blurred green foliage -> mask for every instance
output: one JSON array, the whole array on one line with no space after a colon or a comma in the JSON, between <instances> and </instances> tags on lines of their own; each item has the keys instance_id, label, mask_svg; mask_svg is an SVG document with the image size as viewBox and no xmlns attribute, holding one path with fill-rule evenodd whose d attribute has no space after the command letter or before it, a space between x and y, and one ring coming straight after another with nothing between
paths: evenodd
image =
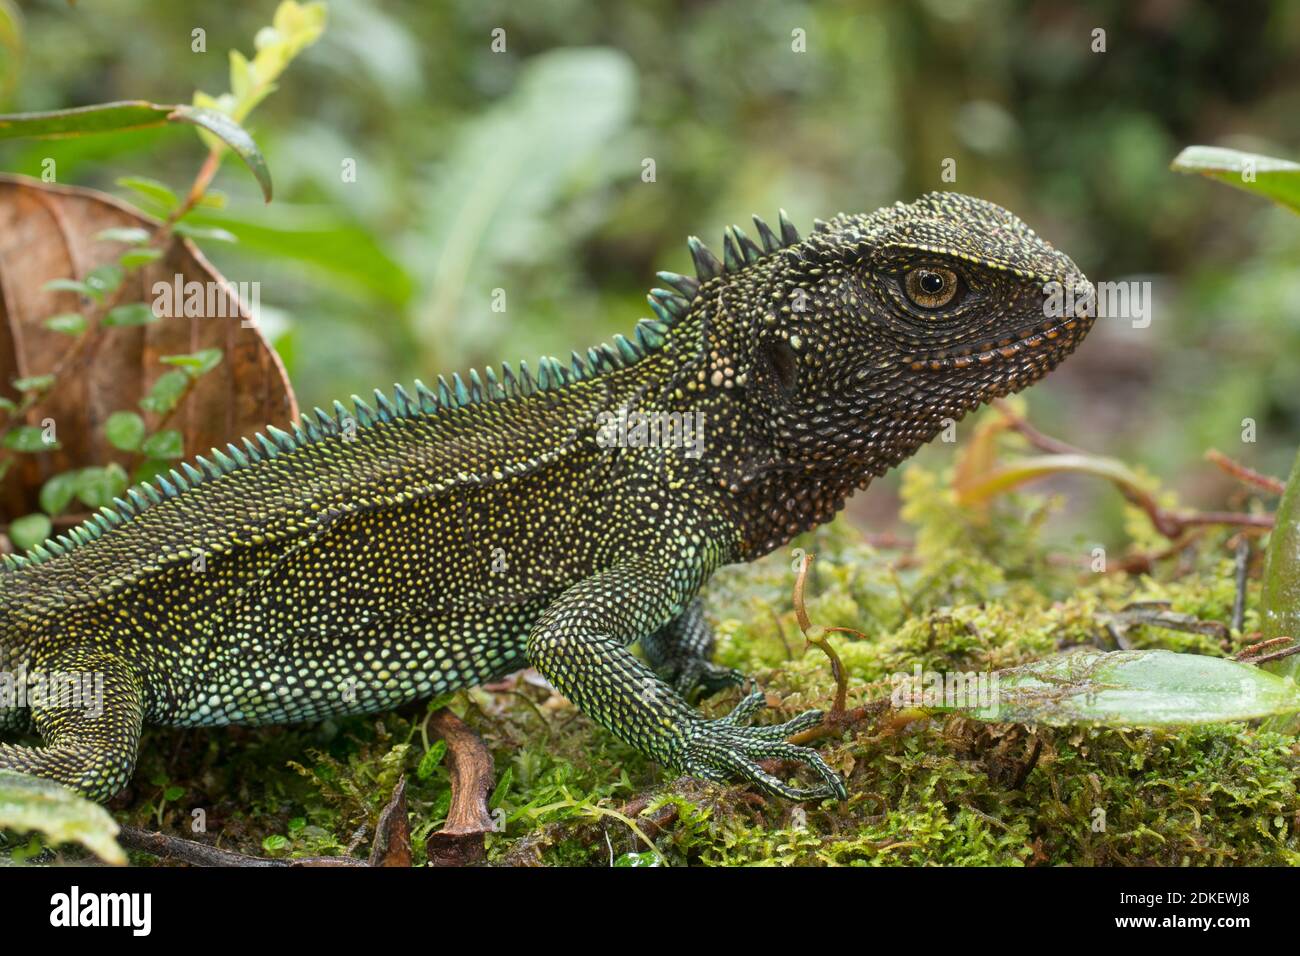
<instances>
[{"instance_id":1,"label":"blurred green foliage","mask_svg":"<svg viewBox=\"0 0 1300 956\"><path fill-rule=\"evenodd\" d=\"M1155 285L1154 322L1146 329L1110 320L1033 396L1034 420L1075 443L1147 467L1194 503L1219 502L1233 487L1198 460L1211 445L1261 470L1284 474L1300 432L1300 231L1291 217L1261 201L1168 171L1183 145L1204 142L1300 159L1300 6L1276 0L1078 3L1067 7L1044 0L926 0L917 4L670 0L612 4L330 0L330 26L249 122L275 177L277 201L265 207L246 174L228 165L216 182L231 198L224 210L198 209L194 224L223 227L240 239L204 247L230 279L262 281L263 318L306 406L416 376L590 345L634 324L656 268L687 269L686 234L718 237L724 225L785 207L800 226L842 210L861 211L943 187L979 195L1013 208L1097 279L1151 278ZM227 49L242 49L275 9L274 0L233 5L135 0L25 2L21 72L1 108L7 111L52 109L133 97L173 103L227 84ZM189 131L162 130L64 141L0 145L0 168L39 176L44 158L55 159L58 179L115 191L119 176L149 176L184 191L203 156ZM1107 541L1120 538L1122 508L1108 490L1073 481L1071 521ZM856 504L861 520L893 520L891 496L877 492ZM1242 418L1258 422L1258 443L1242 443ZM956 182L941 180L943 160L956 160ZM495 28L505 29L505 52L492 51ZM642 181L645 159L655 160L655 182Z\"/></svg>"}]
</instances>

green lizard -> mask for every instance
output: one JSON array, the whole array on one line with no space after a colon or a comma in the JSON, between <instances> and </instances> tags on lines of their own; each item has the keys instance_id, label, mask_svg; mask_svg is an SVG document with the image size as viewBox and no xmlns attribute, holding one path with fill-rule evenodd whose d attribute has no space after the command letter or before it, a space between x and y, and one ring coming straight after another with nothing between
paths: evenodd
<instances>
[{"instance_id":1,"label":"green lizard","mask_svg":"<svg viewBox=\"0 0 1300 956\"><path fill-rule=\"evenodd\" d=\"M709 721L687 704L687 695L743 683L740 675L709 662L712 640L696 595L718 566L755 559L835 515L848 497L981 403L1026 387L1056 366L1092 327L1091 287L1073 263L999 206L954 193L935 193L867 215L839 215L801 239L783 213L776 233L755 216L758 243L734 227L726 231L722 261L692 236L696 278L666 272L648 298L657 317L565 364L551 358L445 382L307 415L288 432L274 428L134 489L72 532L5 561L0 576L0 670L11 692L0 700L0 730L36 729L44 746L0 745L0 767L51 778L99 801L113 796L131 777L143 723L182 726L278 723L380 711L533 666L590 718L670 769L715 780L742 779L795 800L845 796L844 784L815 751L786 740L821 720L816 710L774 726L749 725L765 698L752 692L726 717ZM809 767L816 782L800 789L760 768L768 757ZM79 678L103 697L50 694L54 681ZM1073 291L1081 306L1064 312L1046 306L1057 287ZM630 651L639 640L649 667Z\"/></svg>"}]
</instances>

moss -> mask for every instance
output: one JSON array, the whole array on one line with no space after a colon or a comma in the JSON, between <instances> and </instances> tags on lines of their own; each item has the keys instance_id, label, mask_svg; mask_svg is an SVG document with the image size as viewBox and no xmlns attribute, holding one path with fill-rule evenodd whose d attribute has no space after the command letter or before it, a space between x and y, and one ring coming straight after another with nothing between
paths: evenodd
<instances>
[{"instance_id":1,"label":"moss","mask_svg":"<svg viewBox=\"0 0 1300 956\"><path fill-rule=\"evenodd\" d=\"M503 829L488 838L489 861L567 865L1077 865L1294 864L1298 858L1300 744L1252 725L1204 726L1176 732L1030 728L947 718L896 725L883 717L819 745L823 755L848 778L849 801L802 806L760 798L745 788L674 778L593 724L538 682L516 678L506 688L458 694L451 706L484 737L495 757ZM793 543L817 554L806 601L815 623L860 629L867 637L830 636L850 677L850 707L889 694L888 676L913 670L978 671L1012 666L1080 645L1115 647L1099 615L1136 601L1167 601L1171 610L1227 623L1234 600L1232 564L1213 540L1146 575L1086 572L1091 544L1044 542L1044 528L1059 501L1032 495L1009 495L977 513L956 506L943 477L914 464L904 471L904 514L916 534L913 549L882 552L840 521ZM119 819L188 836L198 808L221 846L278 857L367 852L376 820L399 774L406 774L417 864L424 862L424 839L442 824L451 797L444 750L422 730L427 708L332 722L315 727L147 732L135 784L114 806ZM725 569L711 583L707 601L718 630L717 660L754 675L781 703L766 721L829 702L834 689L825 656L802 640L791 607L793 551L785 550L752 565ZM1223 656L1241 643L1142 625L1125 631L1131 644ZM735 691L702 702L706 713L722 715L739 699ZM653 836L653 851L630 824Z\"/></svg>"}]
</instances>

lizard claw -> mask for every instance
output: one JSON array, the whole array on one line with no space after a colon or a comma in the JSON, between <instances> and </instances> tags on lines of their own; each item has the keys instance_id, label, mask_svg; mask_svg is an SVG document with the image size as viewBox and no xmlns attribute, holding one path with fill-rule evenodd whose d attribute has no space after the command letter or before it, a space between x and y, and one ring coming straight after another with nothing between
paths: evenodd
<instances>
[{"instance_id":1,"label":"lizard claw","mask_svg":"<svg viewBox=\"0 0 1300 956\"><path fill-rule=\"evenodd\" d=\"M741 777L768 793L794 800L847 799L847 791L841 777L830 768L815 750L786 742L786 738L817 725L822 721L822 711L811 710L779 725L752 727L745 724L765 703L765 696L758 690L746 696L726 717L710 721L700 720L686 746L681 770L689 774L720 782L733 777ZM795 788L759 767L758 760L775 759L804 764L814 770L822 780L822 785L808 788Z\"/></svg>"}]
</instances>

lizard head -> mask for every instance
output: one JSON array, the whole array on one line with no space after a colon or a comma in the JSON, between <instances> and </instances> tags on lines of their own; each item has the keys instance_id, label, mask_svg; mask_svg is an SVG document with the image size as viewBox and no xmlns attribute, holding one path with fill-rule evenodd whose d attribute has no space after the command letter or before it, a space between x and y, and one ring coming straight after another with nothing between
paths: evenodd
<instances>
[{"instance_id":1,"label":"lizard head","mask_svg":"<svg viewBox=\"0 0 1300 956\"><path fill-rule=\"evenodd\" d=\"M756 218L765 253L735 228L727 231L725 265L691 240L702 282L693 303L703 317L704 353L695 388L732 390L776 457L790 464L879 475L978 405L1025 388L1048 373L1077 346L1094 322L1092 286L1069 258L1041 239L1014 214L992 203L955 193L931 193L909 204L899 203L867 215L839 215L800 239L783 215L779 239Z\"/></svg>"}]
</instances>

